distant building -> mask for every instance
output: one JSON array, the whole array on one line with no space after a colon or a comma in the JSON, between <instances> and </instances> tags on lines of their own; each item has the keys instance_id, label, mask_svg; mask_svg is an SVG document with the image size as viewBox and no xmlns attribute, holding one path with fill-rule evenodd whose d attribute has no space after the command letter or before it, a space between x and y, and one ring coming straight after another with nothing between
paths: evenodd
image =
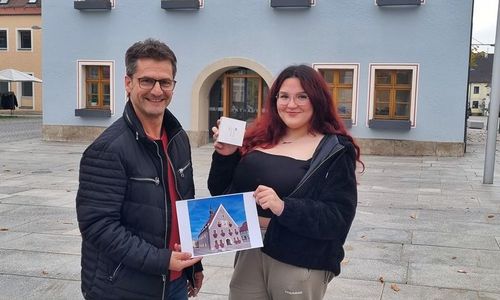
<instances>
[{"instance_id":1,"label":"distant building","mask_svg":"<svg viewBox=\"0 0 500 300\"><path fill-rule=\"evenodd\" d=\"M469 81L469 98L470 112L474 115L483 115L489 106L491 89L491 84L493 65L494 54L486 54L485 56L481 56L477 58L476 65L470 70Z\"/></svg>"},{"instance_id":2,"label":"distant building","mask_svg":"<svg viewBox=\"0 0 500 300\"><path fill-rule=\"evenodd\" d=\"M248 226L247 222L245 222L240 226L239 230L240 229L241 238L244 242L245 241L249 240Z\"/></svg>"},{"instance_id":3,"label":"distant building","mask_svg":"<svg viewBox=\"0 0 500 300\"><path fill-rule=\"evenodd\" d=\"M213 251L216 250L222 250L228 248L238 248L237 246L242 243L242 239L240 235L238 224L233 219L230 214L226 211L225 207L221 204L215 213L210 209L209 216L207 221L200 231L196 245L197 248L208 248Z\"/></svg>"},{"instance_id":4,"label":"distant building","mask_svg":"<svg viewBox=\"0 0 500 300\"><path fill-rule=\"evenodd\" d=\"M42 79L42 47L41 26L42 22L41 17L41 0L0 0L0 70L7 69L16 69ZM41 112L42 110L42 84L38 83L36 84L29 82L0 82L0 93L4 93L10 91L14 92L17 98L19 108Z\"/></svg>"},{"instance_id":5,"label":"distant building","mask_svg":"<svg viewBox=\"0 0 500 300\"><path fill-rule=\"evenodd\" d=\"M193 146L206 145L210 140L210 129L221 115L251 121L261 113L268 88L277 74L288 65L304 63L315 68L326 78L341 117L359 143L363 154L404 155L463 155L466 111L473 0L449 1L423 0L225 0L134 1L114 0L69 1L48 1L43 5L44 27L44 45L50 45L50 51L43 51L45 98L51 101L44 101L43 135L44 140L90 140L121 116L126 102L124 53L132 43L150 37L158 38L170 45L178 57L177 83L170 107L187 131Z\"/></svg>"}]
</instances>

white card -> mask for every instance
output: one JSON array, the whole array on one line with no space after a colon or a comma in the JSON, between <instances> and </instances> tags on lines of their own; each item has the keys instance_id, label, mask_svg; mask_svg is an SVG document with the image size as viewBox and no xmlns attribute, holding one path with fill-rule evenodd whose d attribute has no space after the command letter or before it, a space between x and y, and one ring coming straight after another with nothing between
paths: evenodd
<instances>
[{"instance_id":1,"label":"white card","mask_svg":"<svg viewBox=\"0 0 500 300\"><path fill-rule=\"evenodd\" d=\"M225 117L221 117L220 120L218 142L220 142L240 146L242 145L246 126L246 122L239 120Z\"/></svg>"}]
</instances>

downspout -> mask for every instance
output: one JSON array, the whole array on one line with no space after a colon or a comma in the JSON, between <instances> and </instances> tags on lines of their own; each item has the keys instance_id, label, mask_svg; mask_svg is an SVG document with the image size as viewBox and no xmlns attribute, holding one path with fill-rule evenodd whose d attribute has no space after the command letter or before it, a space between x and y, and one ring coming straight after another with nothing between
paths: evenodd
<instances>
[{"instance_id":1,"label":"downspout","mask_svg":"<svg viewBox=\"0 0 500 300\"><path fill-rule=\"evenodd\" d=\"M470 104L470 75L471 65L472 45L472 41L474 10L474 1L476 0L472 0L471 16L470 37L469 42L470 40L469 47L469 59L467 76L466 95L465 119L464 126L464 153L466 153L467 147L467 127L468 115L468 111Z\"/></svg>"},{"instance_id":2,"label":"downspout","mask_svg":"<svg viewBox=\"0 0 500 300\"><path fill-rule=\"evenodd\" d=\"M491 83L491 95L489 107L489 113L487 127L487 135L484 166L483 184L493 184L495 161L497 134L497 130L500 107L500 64L499 51L497 51L500 40L500 2L498 3L497 22L495 42L495 54L493 60L493 65Z\"/></svg>"}]
</instances>

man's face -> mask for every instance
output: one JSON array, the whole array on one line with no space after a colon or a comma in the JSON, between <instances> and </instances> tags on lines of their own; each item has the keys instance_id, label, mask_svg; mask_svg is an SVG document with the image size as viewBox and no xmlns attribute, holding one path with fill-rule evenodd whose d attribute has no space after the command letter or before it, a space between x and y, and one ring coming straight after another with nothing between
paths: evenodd
<instances>
[{"instance_id":1,"label":"man's face","mask_svg":"<svg viewBox=\"0 0 500 300\"><path fill-rule=\"evenodd\" d=\"M140 80L149 79L167 81L173 81L173 70L171 62L167 60L163 61L159 61L151 59L139 59L137 62L136 72L130 77L125 75L125 87L134 108L141 122L154 121L161 121L166 107L169 105L173 94L173 90L168 91L161 88L159 82L155 82L153 88L144 88L145 85L139 83Z\"/></svg>"}]
</instances>

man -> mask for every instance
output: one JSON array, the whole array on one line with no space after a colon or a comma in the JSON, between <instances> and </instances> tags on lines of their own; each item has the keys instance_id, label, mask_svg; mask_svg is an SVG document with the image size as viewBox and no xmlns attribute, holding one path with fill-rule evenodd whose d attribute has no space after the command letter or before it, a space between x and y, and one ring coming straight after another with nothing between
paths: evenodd
<instances>
[{"instance_id":1,"label":"man","mask_svg":"<svg viewBox=\"0 0 500 300\"><path fill-rule=\"evenodd\" d=\"M195 296L201 287L203 276L200 258L195 259L188 253L180 252L180 243L175 206L175 200L194 198L194 185L190 146L187 135L178 121L167 108L171 100L176 81L176 56L168 46L158 40L148 39L131 46L126 53L126 68L125 85L128 97L123 116L106 129L84 152L80 166L80 183L76 201L77 216L82 237L81 281L83 294L86 299L186 299L190 296Z\"/></svg>"}]
</instances>

